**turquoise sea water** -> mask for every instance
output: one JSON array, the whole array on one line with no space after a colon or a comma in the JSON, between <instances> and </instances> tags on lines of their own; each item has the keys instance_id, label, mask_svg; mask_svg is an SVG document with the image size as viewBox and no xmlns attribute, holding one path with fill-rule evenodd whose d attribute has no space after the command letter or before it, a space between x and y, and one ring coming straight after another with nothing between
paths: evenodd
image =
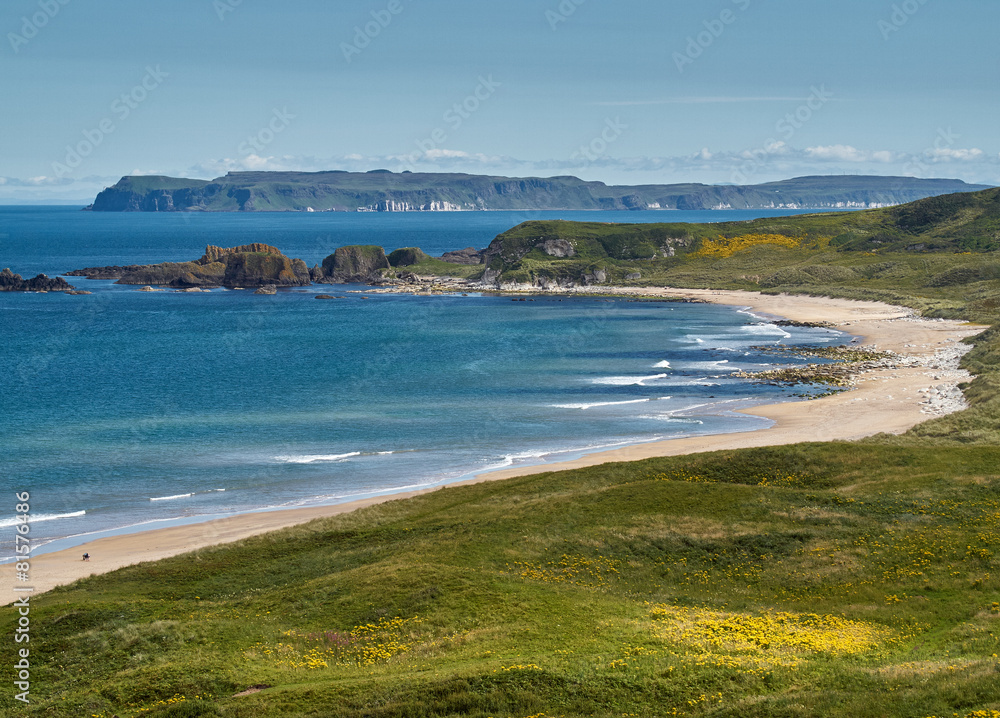
<instances>
[{"instance_id":1,"label":"turquoise sea water","mask_svg":"<svg viewBox=\"0 0 1000 718\"><path fill-rule=\"evenodd\" d=\"M766 428L765 420L732 413L734 409L789 396L788 390L729 379L732 370L769 367L776 357L752 349L763 344L826 344L843 342L845 335L827 330L786 328L727 306L552 297L524 303L497 296L422 297L350 294L344 301L314 301L328 286L281 292L272 297L220 290L197 294L135 292L136 288L72 278L92 296L0 293L0 429L4 450L0 527L13 525L15 491L31 491L35 539L53 549L122 527L149 528L246 510L334 502L397 489L442 483L491 468L564 459L594 450L677 436ZM744 219L764 213L712 212L628 213L283 214L265 215L94 214L71 209L0 207L0 264L26 276L42 271L51 275L86 266L180 260L199 257L205 246L265 242L312 264L342 245L420 246L433 254L487 243L497 234L526 219L549 217L603 221L702 221ZM0 557L11 554L5 537Z\"/></svg>"}]
</instances>

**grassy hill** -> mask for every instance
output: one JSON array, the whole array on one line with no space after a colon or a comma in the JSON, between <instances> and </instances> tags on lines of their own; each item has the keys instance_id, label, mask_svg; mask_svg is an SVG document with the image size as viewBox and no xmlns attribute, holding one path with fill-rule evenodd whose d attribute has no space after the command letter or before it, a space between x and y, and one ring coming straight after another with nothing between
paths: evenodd
<instances>
[{"instance_id":1,"label":"grassy hill","mask_svg":"<svg viewBox=\"0 0 1000 718\"><path fill-rule=\"evenodd\" d=\"M710 224L617 224L529 221L497 237L486 250L488 279L500 285L524 284L577 283L601 269L609 282L654 285L794 290L819 289L852 297L858 290L915 291L930 298L948 296L947 288L1000 278L1000 188L980 192L946 195L891 208ZM572 256L558 247L572 246Z\"/></svg>"},{"instance_id":2,"label":"grassy hill","mask_svg":"<svg viewBox=\"0 0 1000 718\"><path fill-rule=\"evenodd\" d=\"M964 363L977 377L966 390L972 409L925 423L904 436L726 452L610 465L450 489L90 579L32 598L33 716L183 718L415 717L700 716L719 718L798 718L807 716L996 718L1000 712L1000 337L996 325L980 337ZM996 263L995 192L872 212L705 226L523 225L498 239L499 261L522 262L503 271L529 271L531 262L654 265L672 282L888 299L932 313L996 324L1000 281L977 272ZM565 240L579 255L537 257L538 241ZM675 257L641 258L666 239L674 240ZM0 695L4 715L22 715L8 690ZM15 643L0 644L0 661L13 666ZM17 617L7 612L1 630L11 636Z\"/></svg>"},{"instance_id":3,"label":"grassy hill","mask_svg":"<svg viewBox=\"0 0 1000 718\"><path fill-rule=\"evenodd\" d=\"M807 445L645 461L454 488L194 554L117 571L33 599L32 620L37 716L228 716L244 718L318 716L728 716L993 716L972 711L1000 708L997 558L1000 536L996 446L935 448L914 443L897 447L862 444ZM16 715L9 690L0 699L7 715ZM249 686L271 686L251 695L235 697ZM2 658L13 663L9 641Z\"/></svg>"}]
</instances>

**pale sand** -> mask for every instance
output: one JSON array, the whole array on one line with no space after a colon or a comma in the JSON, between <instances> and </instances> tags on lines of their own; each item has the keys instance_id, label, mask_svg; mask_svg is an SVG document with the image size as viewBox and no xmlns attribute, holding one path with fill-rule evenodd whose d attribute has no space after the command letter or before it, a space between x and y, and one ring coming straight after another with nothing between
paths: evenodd
<instances>
[{"instance_id":1,"label":"pale sand","mask_svg":"<svg viewBox=\"0 0 1000 718\"><path fill-rule=\"evenodd\" d=\"M922 389L958 380L926 367L871 371L860 377L854 390L816 400L755 407L747 413L775 420L775 426L767 430L652 442L591 454L575 460L491 472L461 484L468 484L544 472L662 456L813 441L852 440L883 432L901 433L931 417L921 411ZM12 592L15 586L33 586L35 595L59 585L140 562L156 560L343 513L377 503L408 498L436 488L334 505L236 515L205 522L98 539L69 549L32 557L29 583L16 582L14 563L0 566L0 603L9 603L24 594ZM723 304L748 306L751 310L802 322L828 322L849 333L864 337L864 343L905 356L927 357L961 339L981 332L984 328L951 321L912 321L910 310L878 303L783 295L769 296L750 292L660 289L614 289L614 293L688 298ZM80 560L84 551L92 555L90 562Z\"/></svg>"}]
</instances>

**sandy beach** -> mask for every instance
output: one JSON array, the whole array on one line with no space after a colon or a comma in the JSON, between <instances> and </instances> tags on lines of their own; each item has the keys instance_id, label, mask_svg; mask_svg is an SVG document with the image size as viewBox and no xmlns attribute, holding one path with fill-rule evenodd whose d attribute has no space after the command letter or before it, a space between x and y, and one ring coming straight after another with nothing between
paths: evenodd
<instances>
[{"instance_id":1,"label":"sandy beach","mask_svg":"<svg viewBox=\"0 0 1000 718\"><path fill-rule=\"evenodd\" d=\"M784 295L771 296L748 292L703 290L600 288L599 293L683 298L746 307L752 311L800 322L824 322L863 338L862 344L900 355L891 367L869 371L857 377L853 390L811 401L759 406L747 412L776 422L767 430L652 442L591 454L572 461L506 469L480 475L465 484L544 472L654 457L811 441L852 440L884 432L901 433L934 416L957 410L962 404L956 385L969 377L956 366L965 348L958 342L985 329L958 322L917 319L909 309L879 303ZM36 594L81 578L141 562L155 560L350 511L377 503L408 498L423 492L408 492L336 505L244 514L204 522L102 538L66 550L40 554L31 558L31 583L16 583L14 563L0 566L0 603L10 603L22 594L12 592L15 586L32 586ZM90 562L80 560L84 551L92 555Z\"/></svg>"}]
</instances>

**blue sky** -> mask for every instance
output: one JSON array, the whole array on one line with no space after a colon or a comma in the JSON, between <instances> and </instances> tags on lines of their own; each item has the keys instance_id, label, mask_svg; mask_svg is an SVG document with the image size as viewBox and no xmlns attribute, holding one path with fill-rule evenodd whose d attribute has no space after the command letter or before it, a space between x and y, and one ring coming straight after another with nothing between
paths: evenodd
<instances>
[{"instance_id":1,"label":"blue sky","mask_svg":"<svg viewBox=\"0 0 1000 718\"><path fill-rule=\"evenodd\" d=\"M125 174L163 174L211 178L238 169L401 169L537 176L570 174L617 184L682 182L756 183L806 174L899 174L1000 184L1000 142L997 137L1000 4L989 0L504 0L383 0L348 2L309 0L174 0L158 3L141 0L7 0L0 14L0 87L4 101L0 139L0 198L87 198Z\"/></svg>"}]
</instances>

